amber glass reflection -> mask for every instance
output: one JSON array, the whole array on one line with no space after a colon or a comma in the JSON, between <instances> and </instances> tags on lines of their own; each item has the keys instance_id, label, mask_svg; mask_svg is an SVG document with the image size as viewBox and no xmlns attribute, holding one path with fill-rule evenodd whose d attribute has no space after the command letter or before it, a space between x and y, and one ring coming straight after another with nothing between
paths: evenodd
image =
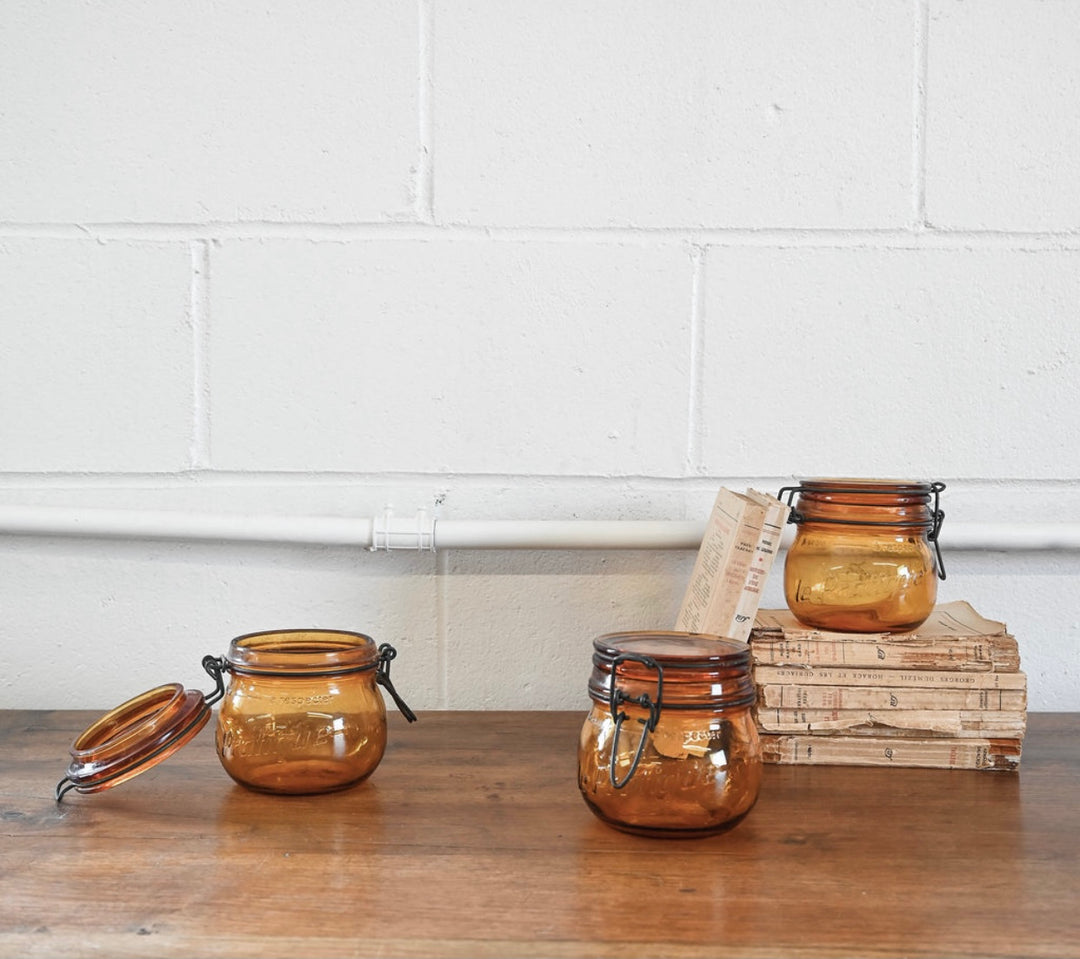
<instances>
[{"instance_id":1,"label":"amber glass reflection","mask_svg":"<svg viewBox=\"0 0 1080 959\"><path fill-rule=\"evenodd\" d=\"M376 686L377 651L372 640L360 634L333 631L305 630L253 634L233 640L226 660L230 678L220 709L216 738L218 753L227 774L246 787L265 792L301 794L325 792L350 787L372 774L384 754L387 738L385 702Z\"/></svg>"},{"instance_id":2,"label":"amber glass reflection","mask_svg":"<svg viewBox=\"0 0 1080 959\"><path fill-rule=\"evenodd\" d=\"M785 560L784 589L786 602L793 614L805 625L818 629L846 632L904 631L916 628L931 614L937 597L937 568L928 535L933 524L929 484L870 481L819 480L804 483L796 507L802 518Z\"/></svg>"}]
</instances>

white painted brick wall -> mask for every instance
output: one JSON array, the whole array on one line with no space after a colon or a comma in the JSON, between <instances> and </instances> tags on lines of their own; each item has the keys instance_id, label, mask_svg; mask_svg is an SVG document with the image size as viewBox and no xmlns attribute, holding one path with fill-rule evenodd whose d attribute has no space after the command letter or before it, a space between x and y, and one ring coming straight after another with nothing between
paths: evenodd
<instances>
[{"instance_id":1,"label":"white painted brick wall","mask_svg":"<svg viewBox=\"0 0 1080 959\"><path fill-rule=\"evenodd\" d=\"M8 0L0 13L0 502L351 517L425 508L445 519L703 519L719 485L774 488L806 475L906 475L947 481L943 599L967 599L1018 634L1034 710L1080 709L1077 551L949 550L950 523L1080 523L1080 238L1079 23L1071 0L953 0L511 3L489 0L38 3ZM459 551L385 556L345 548L0 536L0 707L107 707L162 681L209 688L198 662L243 631L300 625L360 629L399 647L394 680L415 708L584 708L591 638L610 629L670 626L694 559L692 551ZM775 574L765 604L784 602Z\"/></svg>"}]
</instances>

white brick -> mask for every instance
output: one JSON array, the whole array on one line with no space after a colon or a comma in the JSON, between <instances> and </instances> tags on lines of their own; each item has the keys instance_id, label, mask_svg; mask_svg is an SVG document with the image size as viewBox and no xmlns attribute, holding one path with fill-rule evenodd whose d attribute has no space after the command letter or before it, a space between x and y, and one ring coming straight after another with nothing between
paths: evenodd
<instances>
[{"instance_id":1,"label":"white brick","mask_svg":"<svg viewBox=\"0 0 1080 959\"><path fill-rule=\"evenodd\" d=\"M403 241L334 243L230 242L215 250L211 270L211 361L212 459L216 468L569 474L672 473L683 469L686 444L691 258L683 248L609 244L466 241Z\"/></svg>"},{"instance_id":2,"label":"white brick","mask_svg":"<svg viewBox=\"0 0 1080 959\"><path fill-rule=\"evenodd\" d=\"M825 0L809 8L793 0L666 2L659 0L520 4L475 0L439 9L435 32L435 211L439 221L500 225L894 227L910 222L914 14L909 0L871 3Z\"/></svg>"},{"instance_id":3,"label":"white brick","mask_svg":"<svg viewBox=\"0 0 1080 959\"><path fill-rule=\"evenodd\" d=\"M0 327L3 331L0 368L0 469L6 471L97 470L162 471L187 467L192 431L193 347L190 323L191 257L186 245L25 239L0 241Z\"/></svg>"},{"instance_id":4,"label":"white brick","mask_svg":"<svg viewBox=\"0 0 1080 959\"><path fill-rule=\"evenodd\" d=\"M711 249L707 256L703 466L711 474L914 476L928 479L997 477L1049 479L1079 475L1080 449L1073 441L1080 386L1076 372L1080 349L1080 252Z\"/></svg>"},{"instance_id":5,"label":"white brick","mask_svg":"<svg viewBox=\"0 0 1080 959\"><path fill-rule=\"evenodd\" d=\"M1074 230L1080 227L1080 67L1080 12L1074 0L983 0L980 4L934 0L931 5L926 148L926 208L928 221L938 227L1007 230Z\"/></svg>"},{"instance_id":6,"label":"white brick","mask_svg":"<svg viewBox=\"0 0 1080 959\"><path fill-rule=\"evenodd\" d=\"M0 9L0 99L4 133L0 138L0 220L47 221L380 220L410 212L413 171L418 158L417 89L417 3L280 0L239 0L232 2L89 4L67 0L45 4L12 0Z\"/></svg>"}]
</instances>

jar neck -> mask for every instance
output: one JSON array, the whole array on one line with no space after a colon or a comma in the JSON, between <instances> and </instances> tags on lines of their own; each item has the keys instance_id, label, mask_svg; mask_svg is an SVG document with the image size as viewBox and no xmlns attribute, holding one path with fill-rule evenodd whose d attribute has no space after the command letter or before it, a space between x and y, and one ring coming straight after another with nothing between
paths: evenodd
<instances>
[{"instance_id":1,"label":"jar neck","mask_svg":"<svg viewBox=\"0 0 1080 959\"><path fill-rule=\"evenodd\" d=\"M665 669L662 674L662 691L657 699L658 685L655 674L653 680L629 679L619 676L613 681L621 702L638 702L644 695L661 710L720 712L731 709L748 707L754 703L756 696L755 688L749 672L717 682L704 681L677 683L672 681L671 671ZM598 705L608 708L612 701L612 679L610 673L597 675L595 671L588 685L589 697Z\"/></svg>"},{"instance_id":2,"label":"jar neck","mask_svg":"<svg viewBox=\"0 0 1080 959\"><path fill-rule=\"evenodd\" d=\"M375 670L379 663L379 654L373 639L363 634L344 631L306 629L259 632L238 637L232 641L223 663L224 668L233 673L244 675L300 676L336 675Z\"/></svg>"},{"instance_id":3,"label":"jar neck","mask_svg":"<svg viewBox=\"0 0 1080 959\"><path fill-rule=\"evenodd\" d=\"M750 653L747 644L724 638L695 634L670 632L609 634L594 641L593 669L588 684L589 696L598 704L611 704L615 699L630 704L646 702L660 709L715 711L751 705L755 698L755 689L750 673Z\"/></svg>"},{"instance_id":4,"label":"jar neck","mask_svg":"<svg viewBox=\"0 0 1080 959\"><path fill-rule=\"evenodd\" d=\"M390 664L398 652L387 642L377 647L371 638L363 634L344 631L310 629L275 631L248 634L233 640L226 656L220 658L210 655L203 657L203 667L216 681L217 689L206 701L211 704L220 701L225 694L224 672L247 676L298 679L339 676L358 673L368 673L372 681L384 688L409 723L414 722L417 717L397 692L390 678Z\"/></svg>"},{"instance_id":5,"label":"jar neck","mask_svg":"<svg viewBox=\"0 0 1080 959\"><path fill-rule=\"evenodd\" d=\"M942 514L938 507L938 495L945 484L934 483L859 480L809 480L796 487L784 487L778 496L791 503L797 493L798 498L789 515L789 522L800 524L820 523L875 527L890 526L908 530L936 531Z\"/></svg>"}]
</instances>

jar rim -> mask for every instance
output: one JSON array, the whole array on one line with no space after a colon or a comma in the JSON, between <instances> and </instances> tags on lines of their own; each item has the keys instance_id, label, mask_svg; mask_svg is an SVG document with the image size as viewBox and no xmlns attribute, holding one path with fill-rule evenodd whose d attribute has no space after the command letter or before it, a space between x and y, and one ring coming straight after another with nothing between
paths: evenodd
<instances>
[{"instance_id":1,"label":"jar rim","mask_svg":"<svg viewBox=\"0 0 1080 959\"><path fill-rule=\"evenodd\" d=\"M706 670L738 668L749 664L750 652L748 643L713 634L668 630L630 630L606 633L593 640L594 664L610 666L618 656L627 653L651 657L666 668Z\"/></svg>"},{"instance_id":2,"label":"jar rim","mask_svg":"<svg viewBox=\"0 0 1080 959\"><path fill-rule=\"evenodd\" d=\"M312 628L260 630L233 638L224 659L225 668L241 674L294 675L329 675L374 669L378 664L378 650L373 639L365 634L348 630Z\"/></svg>"},{"instance_id":3,"label":"jar rim","mask_svg":"<svg viewBox=\"0 0 1080 959\"><path fill-rule=\"evenodd\" d=\"M816 477L800 480L800 487L809 487L811 492L827 491L829 487L837 487L839 491L861 492L876 490L930 494L933 490L934 483L930 481L909 479L875 478L841 477Z\"/></svg>"}]
</instances>

